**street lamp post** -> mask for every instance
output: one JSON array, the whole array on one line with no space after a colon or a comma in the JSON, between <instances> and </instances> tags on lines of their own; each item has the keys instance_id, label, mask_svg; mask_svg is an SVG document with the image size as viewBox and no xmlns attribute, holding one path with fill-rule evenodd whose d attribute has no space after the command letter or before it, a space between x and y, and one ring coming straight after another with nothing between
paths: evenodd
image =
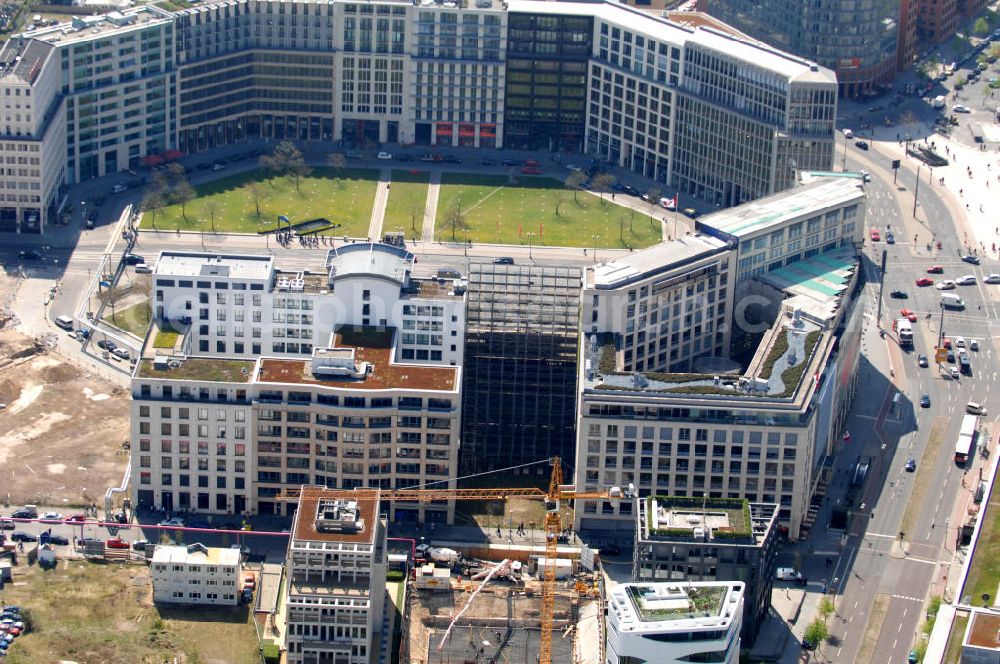
<instances>
[{"instance_id":1,"label":"street lamp post","mask_svg":"<svg viewBox=\"0 0 1000 664\"><path fill-rule=\"evenodd\" d=\"M916 217L918 203L918 199L920 178L919 178L921 169L924 164L922 162L918 167L916 175L916 180L914 194L914 201L912 215L915 220Z\"/></svg>"},{"instance_id":2,"label":"street lamp post","mask_svg":"<svg viewBox=\"0 0 1000 664\"><path fill-rule=\"evenodd\" d=\"M597 263L597 246L600 236L596 234L591 236L594 243L593 254L594 262Z\"/></svg>"},{"instance_id":3,"label":"street lamp post","mask_svg":"<svg viewBox=\"0 0 1000 664\"><path fill-rule=\"evenodd\" d=\"M533 260L532 251L533 243L533 239L536 233L532 232L528 232L527 234L529 242L529 260Z\"/></svg>"}]
</instances>

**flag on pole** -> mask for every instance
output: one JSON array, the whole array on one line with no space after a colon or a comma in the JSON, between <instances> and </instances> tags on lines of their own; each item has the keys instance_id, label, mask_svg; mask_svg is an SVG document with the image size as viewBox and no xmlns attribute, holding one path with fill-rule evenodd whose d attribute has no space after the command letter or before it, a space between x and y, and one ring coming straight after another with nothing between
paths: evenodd
<instances>
[{"instance_id":1,"label":"flag on pole","mask_svg":"<svg viewBox=\"0 0 1000 664\"><path fill-rule=\"evenodd\" d=\"M669 209L676 210L678 202L679 197L679 193L672 198L661 198L661 204L665 209Z\"/></svg>"},{"instance_id":2,"label":"flag on pole","mask_svg":"<svg viewBox=\"0 0 1000 664\"><path fill-rule=\"evenodd\" d=\"M539 226L539 233L540 237L543 237L544 235L544 228L543 224L540 223Z\"/></svg>"}]
</instances>

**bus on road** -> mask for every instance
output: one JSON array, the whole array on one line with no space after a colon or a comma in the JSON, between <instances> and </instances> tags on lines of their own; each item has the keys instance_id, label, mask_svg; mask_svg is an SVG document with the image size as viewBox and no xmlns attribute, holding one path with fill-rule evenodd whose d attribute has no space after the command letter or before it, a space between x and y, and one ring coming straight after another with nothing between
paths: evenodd
<instances>
[{"instance_id":1,"label":"bus on road","mask_svg":"<svg viewBox=\"0 0 1000 664\"><path fill-rule=\"evenodd\" d=\"M959 465L965 465L974 448L977 435L979 418L977 415L968 414L964 416L957 441L954 458L954 462Z\"/></svg>"}]
</instances>

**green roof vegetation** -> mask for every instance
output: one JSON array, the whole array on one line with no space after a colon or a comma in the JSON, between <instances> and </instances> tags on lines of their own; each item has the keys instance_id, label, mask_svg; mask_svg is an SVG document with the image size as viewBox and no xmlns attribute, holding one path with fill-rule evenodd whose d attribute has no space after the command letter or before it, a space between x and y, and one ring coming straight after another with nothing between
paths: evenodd
<instances>
[{"instance_id":1,"label":"green roof vegetation","mask_svg":"<svg viewBox=\"0 0 1000 664\"><path fill-rule=\"evenodd\" d=\"M653 528L653 500L660 507L670 510L724 512L728 515L729 529L713 529L713 536L718 539L743 539L752 537L752 525L749 502L745 499L670 496L651 496L646 499L647 532L650 536L667 537L674 539L693 538L693 528Z\"/></svg>"},{"instance_id":2,"label":"green roof vegetation","mask_svg":"<svg viewBox=\"0 0 1000 664\"><path fill-rule=\"evenodd\" d=\"M374 326L344 325L336 328L336 334L340 336L339 345L344 346L371 348L390 348L395 328L381 328Z\"/></svg>"},{"instance_id":3,"label":"green roof vegetation","mask_svg":"<svg viewBox=\"0 0 1000 664\"><path fill-rule=\"evenodd\" d=\"M766 380L770 378L774 365L779 358L783 356L789 347L788 334L788 329L783 329L776 337L774 342L765 360L759 373L759 378Z\"/></svg>"},{"instance_id":4,"label":"green roof vegetation","mask_svg":"<svg viewBox=\"0 0 1000 664\"><path fill-rule=\"evenodd\" d=\"M648 608L645 597L654 592L654 588L642 586L627 586L627 592L641 620L645 622L650 622L690 618L718 616L721 612L721 607L728 591L728 586L693 587L678 585L678 589L686 595L688 602L688 607L664 608Z\"/></svg>"},{"instance_id":5,"label":"green roof vegetation","mask_svg":"<svg viewBox=\"0 0 1000 664\"><path fill-rule=\"evenodd\" d=\"M791 396L795 393L805 369L809 364L821 334L820 330L815 330L807 334L804 347L805 355L801 361L794 366L789 367L782 372L781 379L785 389L778 397L786 398Z\"/></svg>"},{"instance_id":6,"label":"green roof vegetation","mask_svg":"<svg viewBox=\"0 0 1000 664\"><path fill-rule=\"evenodd\" d=\"M207 358L190 358L179 362L179 366L162 369L156 369L153 360L147 359L140 360L137 376L148 378L166 378L178 380L243 383L249 382L254 366L254 361Z\"/></svg>"},{"instance_id":7,"label":"green roof vegetation","mask_svg":"<svg viewBox=\"0 0 1000 664\"><path fill-rule=\"evenodd\" d=\"M982 522L978 540L974 549L968 575L960 596L963 600L975 605L981 605L983 594L990 594L992 604L1000 581L1000 512L994 507L992 496L997 494L995 482L990 497L981 503L987 507L981 515Z\"/></svg>"},{"instance_id":8,"label":"green roof vegetation","mask_svg":"<svg viewBox=\"0 0 1000 664\"><path fill-rule=\"evenodd\" d=\"M154 337L153 347L159 349L173 349L180 335L178 332L171 329L164 329L158 331L155 338Z\"/></svg>"}]
</instances>

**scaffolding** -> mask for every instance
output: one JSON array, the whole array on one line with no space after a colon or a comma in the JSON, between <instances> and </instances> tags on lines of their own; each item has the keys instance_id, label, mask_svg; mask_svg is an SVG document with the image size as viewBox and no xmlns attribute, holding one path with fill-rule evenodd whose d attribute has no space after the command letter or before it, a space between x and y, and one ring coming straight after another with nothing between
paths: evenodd
<instances>
[{"instance_id":1,"label":"scaffolding","mask_svg":"<svg viewBox=\"0 0 1000 664\"><path fill-rule=\"evenodd\" d=\"M481 472L520 464L555 455L574 458L575 445L576 376L582 270L577 267L472 263L469 267L463 395L463 431L460 463L464 472Z\"/></svg>"}]
</instances>

